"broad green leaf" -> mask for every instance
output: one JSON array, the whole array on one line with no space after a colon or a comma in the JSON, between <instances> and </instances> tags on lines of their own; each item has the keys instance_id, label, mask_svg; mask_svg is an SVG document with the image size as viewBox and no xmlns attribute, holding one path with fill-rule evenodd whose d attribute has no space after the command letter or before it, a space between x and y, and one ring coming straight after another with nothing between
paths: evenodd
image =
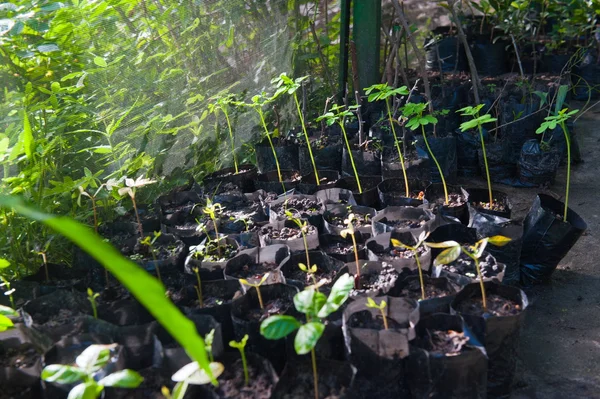
<instances>
[{"instance_id":1,"label":"broad green leaf","mask_svg":"<svg viewBox=\"0 0 600 399\"><path fill-rule=\"evenodd\" d=\"M95 64L100 67L104 67L103 68L107 67L107 62L102 57L96 56L93 60L94 64Z\"/></svg>"},{"instance_id":2,"label":"broad green leaf","mask_svg":"<svg viewBox=\"0 0 600 399\"><path fill-rule=\"evenodd\" d=\"M337 280L333 286L325 304L321 308L317 316L322 319L328 317L332 313L339 309L347 299L354 286L354 277L346 273Z\"/></svg>"},{"instance_id":3,"label":"broad green leaf","mask_svg":"<svg viewBox=\"0 0 600 399\"><path fill-rule=\"evenodd\" d=\"M325 329L325 325L319 322L311 322L305 324L300 327L296 335L294 342L294 346L297 354L303 355L309 353L315 346L322 335Z\"/></svg>"},{"instance_id":4,"label":"broad green leaf","mask_svg":"<svg viewBox=\"0 0 600 399\"><path fill-rule=\"evenodd\" d=\"M33 153L35 145L32 130L27 112L24 112L23 128L23 132L21 138L26 157L30 160L33 156Z\"/></svg>"},{"instance_id":5,"label":"broad green leaf","mask_svg":"<svg viewBox=\"0 0 600 399\"><path fill-rule=\"evenodd\" d=\"M432 242L426 242L425 245L432 248L446 248L460 246L459 242L453 241L446 241L438 243Z\"/></svg>"},{"instance_id":6,"label":"broad green leaf","mask_svg":"<svg viewBox=\"0 0 600 399\"><path fill-rule=\"evenodd\" d=\"M95 372L100 369L110 361L111 351L115 346L114 344L112 345L91 345L84 350L76 359L76 364L82 369L89 373Z\"/></svg>"},{"instance_id":7,"label":"broad green leaf","mask_svg":"<svg viewBox=\"0 0 600 399\"><path fill-rule=\"evenodd\" d=\"M390 240L393 247L400 248L404 248L411 249L413 248L409 246L404 244L399 240L394 238L390 238L392 239Z\"/></svg>"},{"instance_id":8,"label":"broad green leaf","mask_svg":"<svg viewBox=\"0 0 600 399\"><path fill-rule=\"evenodd\" d=\"M191 362L180 369L172 376L172 380L176 382L187 382L188 384L199 385L204 385L210 383L211 379L204 369L201 369L197 362ZM218 378L224 370L223 364L216 362L211 362L209 366L211 374L214 378Z\"/></svg>"},{"instance_id":9,"label":"broad green leaf","mask_svg":"<svg viewBox=\"0 0 600 399\"><path fill-rule=\"evenodd\" d=\"M10 266L10 262L8 260L1 258L0 259L0 269L2 269L6 268Z\"/></svg>"},{"instance_id":10,"label":"broad green leaf","mask_svg":"<svg viewBox=\"0 0 600 399\"><path fill-rule=\"evenodd\" d=\"M285 337L300 327L302 325L294 317L285 315L276 315L270 317L266 319L261 323L260 330L261 335L268 339L273 340L277 340Z\"/></svg>"},{"instance_id":11,"label":"broad green leaf","mask_svg":"<svg viewBox=\"0 0 600 399\"><path fill-rule=\"evenodd\" d=\"M325 303L327 299L325 295L318 291L313 288L311 288L301 291L295 295L293 299L296 310L304 314L312 316L316 316L321 308Z\"/></svg>"},{"instance_id":12,"label":"broad green leaf","mask_svg":"<svg viewBox=\"0 0 600 399\"><path fill-rule=\"evenodd\" d=\"M79 384L72 389L69 393L67 399L97 399L102 391L104 387L98 385L92 381L87 381L89 382Z\"/></svg>"},{"instance_id":13,"label":"broad green leaf","mask_svg":"<svg viewBox=\"0 0 600 399\"><path fill-rule=\"evenodd\" d=\"M495 246L504 246L508 244L508 243L512 241L511 239L505 236L500 235L496 235L488 238L488 243L489 243Z\"/></svg>"},{"instance_id":14,"label":"broad green leaf","mask_svg":"<svg viewBox=\"0 0 600 399\"><path fill-rule=\"evenodd\" d=\"M115 372L105 377L98 382L99 385L120 388L135 388L139 386L144 380L142 376L138 373L132 370L127 369Z\"/></svg>"},{"instance_id":15,"label":"broad green leaf","mask_svg":"<svg viewBox=\"0 0 600 399\"><path fill-rule=\"evenodd\" d=\"M2 314L0 314L0 331L5 331L10 328L14 327L14 324L9 318Z\"/></svg>"},{"instance_id":16,"label":"broad green leaf","mask_svg":"<svg viewBox=\"0 0 600 399\"><path fill-rule=\"evenodd\" d=\"M209 363L203 339L198 335L195 324L185 317L181 312L165 295L166 289L159 281L137 265L124 257L113 247L87 227L67 217L59 217L42 213L24 205L22 201L14 197L0 196L0 206L13 209L17 212L31 219L40 221L66 237L79 246L110 271L123 285L159 322L186 351L191 358L199 363L206 372L210 375ZM212 378L213 383L216 383L216 379Z\"/></svg>"},{"instance_id":17,"label":"broad green leaf","mask_svg":"<svg viewBox=\"0 0 600 399\"><path fill-rule=\"evenodd\" d=\"M77 367L65 365L57 364L51 364L44 368L41 374L41 378L46 381L51 382L55 382L61 384L72 384L81 381L87 374L81 369Z\"/></svg>"},{"instance_id":18,"label":"broad green leaf","mask_svg":"<svg viewBox=\"0 0 600 399\"><path fill-rule=\"evenodd\" d=\"M456 246L444 250L437 256L434 262L434 265L447 264L448 264L456 260L460 256L461 252L462 251L460 246Z\"/></svg>"},{"instance_id":19,"label":"broad green leaf","mask_svg":"<svg viewBox=\"0 0 600 399\"><path fill-rule=\"evenodd\" d=\"M0 316L17 316L19 315L18 312L10 307L4 305L0 305ZM2 322L0 319L0 324L1 326Z\"/></svg>"}]
</instances>

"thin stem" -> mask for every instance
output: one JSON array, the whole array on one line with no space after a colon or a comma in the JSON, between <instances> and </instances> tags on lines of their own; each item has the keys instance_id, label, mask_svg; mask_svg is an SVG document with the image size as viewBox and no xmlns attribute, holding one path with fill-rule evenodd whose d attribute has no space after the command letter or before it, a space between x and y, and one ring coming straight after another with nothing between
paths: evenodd
<instances>
[{"instance_id":1,"label":"thin stem","mask_svg":"<svg viewBox=\"0 0 600 399\"><path fill-rule=\"evenodd\" d=\"M521 77L524 81L525 77L521 61L520 57L519 52L515 38L513 34L510 34L510 35L517 59L517 61ZM535 42L534 44L534 49L535 47Z\"/></svg>"},{"instance_id":2,"label":"thin stem","mask_svg":"<svg viewBox=\"0 0 600 399\"><path fill-rule=\"evenodd\" d=\"M354 160L349 142L347 136L344 125L343 121L339 123L339 124L343 133L343 134L347 149L349 158L354 172L358 188L360 194L362 194L362 188L360 182L360 181Z\"/></svg>"},{"instance_id":3,"label":"thin stem","mask_svg":"<svg viewBox=\"0 0 600 399\"><path fill-rule=\"evenodd\" d=\"M295 91L293 95L298 113L305 138L308 149L309 154L313 167L315 175L317 186L320 185L320 181L316 164L309 139L308 133L306 128L304 118L300 106L296 92Z\"/></svg>"},{"instance_id":4,"label":"thin stem","mask_svg":"<svg viewBox=\"0 0 600 399\"><path fill-rule=\"evenodd\" d=\"M483 278L480 267L479 260L475 257L471 256L475 263L479 279L481 292L482 296L482 300L483 308L484 312L487 312L487 305L485 289Z\"/></svg>"},{"instance_id":5,"label":"thin stem","mask_svg":"<svg viewBox=\"0 0 600 399\"><path fill-rule=\"evenodd\" d=\"M196 273L197 282L197 286L196 290L199 302L200 309L201 308L203 308L203 299L201 281L200 275L198 269L194 269L195 275Z\"/></svg>"},{"instance_id":6,"label":"thin stem","mask_svg":"<svg viewBox=\"0 0 600 399\"><path fill-rule=\"evenodd\" d=\"M93 314L94 319L98 319L96 303L95 302L93 299L90 299L91 304L92 308Z\"/></svg>"},{"instance_id":7,"label":"thin stem","mask_svg":"<svg viewBox=\"0 0 600 399\"><path fill-rule=\"evenodd\" d=\"M259 303L261 309L264 309L264 305L262 297L259 286L255 286L257 293L257 295Z\"/></svg>"},{"instance_id":8,"label":"thin stem","mask_svg":"<svg viewBox=\"0 0 600 399\"><path fill-rule=\"evenodd\" d=\"M413 250L418 269L421 291L421 299L423 300L427 299L425 297L425 292L423 276L422 269L421 265L417 248L414 248Z\"/></svg>"},{"instance_id":9,"label":"thin stem","mask_svg":"<svg viewBox=\"0 0 600 399\"><path fill-rule=\"evenodd\" d=\"M306 235L302 229L302 228L300 229L302 234L305 249L306 261L306 265L309 270L311 266L310 263L309 253L307 243Z\"/></svg>"},{"instance_id":10,"label":"thin stem","mask_svg":"<svg viewBox=\"0 0 600 399\"><path fill-rule=\"evenodd\" d=\"M158 280L162 283L162 279L161 277L160 270L153 246L152 247L152 243L150 246L150 249L153 259L156 270Z\"/></svg>"},{"instance_id":11,"label":"thin stem","mask_svg":"<svg viewBox=\"0 0 600 399\"><path fill-rule=\"evenodd\" d=\"M41 253L41 258L42 256L45 272L45 277L47 282L50 280L49 275L48 267L47 262L47 258L45 253Z\"/></svg>"},{"instance_id":12,"label":"thin stem","mask_svg":"<svg viewBox=\"0 0 600 399\"><path fill-rule=\"evenodd\" d=\"M213 224L215 231L217 247L217 252L219 257L221 257L221 250L219 233L218 231L216 217L215 217L212 215L210 215L213 222Z\"/></svg>"},{"instance_id":13,"label":"thin stem","mask_svg":"<svg viewBox=\"0 0 600 399\"><path fill-rule=\"evenodd\" d=\"M97 235L98 233L98 219L96 205L96 201L94 196L90 197L92 201L93 212L94 224L94 230Z\"/></svg>"},{"instance_id":14,"label":"thin stem","mask_svg":"<svg viewBox=\"0 0 600 399\"><path fill-rule=\"evenodd\" d=\"M143 230L141 221L139 215L136 202L135 199L135 195L134 193L130 193L131 198L134 209L135 214L138 225L138 230L140 234L140 238L143 238L144 234L143 235Z\"/></svg>"},{"instance_id":15,"label":"thin stem","mask_svg":"<svg viewBox=\"0 0 600 399\"><path fill-rule=\"evenodd\" d=\"M431 149L426 136L425 130L423 125L421 125L422 135L424 139L425 144L431 157L434 161L437 167L443 186L445 198L445 204L448 205L449 203L448 191L447 188L446 183L442 169Z\"/></svg>"},{"instance_id":16,"label":"thin stem","mask_svg":"<svg viewBox=\"0 0 600 399\"><path fill-rule=\"evenodd\" d=\"M570 136L566 124L563 122L560 124L563 131L565 138L567 150L567 174L566 187L564 213L563 218L564 222L567 222L568 202L569 197L570 181L571 160L570 141Z\"/></svg>"},{"instance_id":17,"label":"thin stem","mask_svg":"<svg viewBox=\"0 0 600 399\"><path fill-rule=\"evenodd\" d=\"M482 151L484 160L484 164L486 172L487 183L488 187L489 199L489 203L490 209L492 209L493 199L492 189L489 170L487 158L486 154L486 150L483 135L483 130L481 125L478 125L479 134L482 147Z\"/></svg>"},{"instance_id":18,"label":"thin stem","mask_svg":"<svg viewBox=\"0 0 600 399\"><path fill-rule=\"evenodd\" d=\"M259 115L262 124L264 129L273 154L276 165L279 181L281 183L283 183L283 180L279 163L275 148L274 146L264 118L264 116L261 109L257 108L257 112Z\"/></svg>"},{"instance_id":19,"label":"thin stem","mask_svg":"<svg viewBox=\"0 0 600 399\"><path fill-rule=\"evenodd\" d=\"M230 139L231 143L232 153L234 164L235 169L235 173L237 174L239 173L237 159L235 151L235 142L233 134L233 132L230 120L228 114L226 110L222 110L226 120L229 132Z\"/></svg>"},{"instance_id":20,"label":"thin stem","mask_svg":"<svg viewBox=\"0 0 600 399\"><path fill-rule=\"evenodd\" d=\"M17 310L15 305L14 298L12 294L9 295L9 301L10 299L11 307L14 309L12 310Z\"/></svg>"},{"instance_id":21,"label":"thin stem","mask_svg":"<svg viewBox=\"0 0 600 399\"><path fill-rule=\"evenodd\" d=\"M244 373L245 386L249 385L249 375L246 357L245 352L243 349L240 349L240 352L243 365Z\"/></svg>"},{"instance_id":22,"label":"thin stem","mask_svg":"<svg viewBox=\"0 0 600 399\"><path fill-rule=\"evenodd\" d=\"M354 252L355 256L356 270L356 276L357 276L355 284L356 288L359 289L360 281L360 269L357 245L354 233L351 234L351 235L353 243Z\"/></svg>"},{"instance_id":23,"label":"thin stem","mask_svg":"<svg viewBox=\"0 0 600 399\"><path fill-rule=\"evenodd\" d=\"M319 399L318 380L318 375L316 357L314 346L311 352L311 357L312 363L313 373L314 391L315 399Z\"/></svg>"},{"instance_id":24,"label":"thin stem","mask_svg":"<svg viewBox=\"0 0 600 399\"><path fill-rule=\"evenodd\" d=\"M394 125L392 115L390 108L388 99L386 98L385 103L386 101L386 106L390 125L394 138L396 148L398 152L404 179L405 183L405 187L406 197L410 199L410 193L408 179L406 170L404 162L404 158L401 150L399 144Z\"/></svg>"}]
</instances>

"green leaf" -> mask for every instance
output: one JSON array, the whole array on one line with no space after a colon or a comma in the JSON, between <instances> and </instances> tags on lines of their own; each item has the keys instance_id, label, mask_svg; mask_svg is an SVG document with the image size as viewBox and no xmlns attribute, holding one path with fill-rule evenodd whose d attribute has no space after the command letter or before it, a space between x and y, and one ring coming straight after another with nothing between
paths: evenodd
<instances>
[{"instance_id":1,"label":"green leaf","mask_svg":"<svg viewBox=\"0 0 600 399\"><path fill-rule=\"evenodd\" d=\"M191 362L180 369L172 376L172 380L176 382L184 382L195 385L204 385L210 383L211 379L204 369L201 369L197 362ZM212 362L209 366L211 374L214 378L218 378L224 370L223 364L216 362Z\"/></svg>"},{"instance_id":2,"label":"green leaf","mask_svg":"<svg viewBox=\"0 0 600 399\"><path fill-rule=\"evenodd\" d=\"M61 384L72 384L80 381L87 375L84 371L77 367L65 365L57 364L51 364L44 368L41 374L41 378L46 381L51 382L55 382Z\"/></svg>"},{"instance_id":3,"label":"green leaf","mask_svg":"<svg viewBox=\"0 0 600 399\"><path fill-rule=\"evenodd\" d=\"M297 354L303 355L309 353L316 345L323 333L325 328L325 325L319 322L311 322L305 324L300 327L296 335L294 342L294 346Z\"/></svg>"},{"instance_id":4,"label":"green leaf","mask_svg":"<svg viewBox=\"0 0 600 399\"><path fill-rule=\"evenodd\" d=\"M3 269L9 267L11 263L7 260L2 258L0 258L0 269Z\"/></svg>"},{"instance_id":5,"label":"green leaf","mask_svg":"<svg viewBox=\"0 0 600 399\"><path fill-rule=\"evenodd\" d=\"M76 359L76 364L82 369L89 373L95 372L100 369L107 364L110 359L111 353L111 349L115 347L114 345L89 345Z\"/></svg>"},{"instance_id":6,"label":"green leaf","mask_svg":"<svg viewBox=\"0 0 600 399\"><path fill-rule=\"evenodd\" d=\"M30 160L33 156L33 153L35 145L32 130L28 116L26 111L24 113L23 132L21 138L26 157Z\"/></svg>"},{"instance_id":7,"label":"green leaf","mask_svg":"<svg viewBox=\"0 0 600 399\"><path fill-rule=\"evenodd\" d=\"M411 247L404 244L399 240L394 238L390 238L392 239L390 240L393 247L398 248L403 248L412 249Z\"/></svg>"},{"instance_id":8,"label":"green leaf","mask_svg":"<svg viewBox=\"0 0 600 399\"><path fill-rule=\"evenodd\" d=\"M99 394L103 391L103 387L98 385L93 381L87 381L89 382L79 384L72 389L69 393L67 399L96 399L101 395Z\"/></svg>"},{"instance_id":9,"label":"green leaf","mask_svg":"<svg viewBox=\"0 0 600 399\"><path fill-rule=\"evenodd\" d=\"M14 324L9 318L2 314L0 314L0 332L3 331L5 331L15 326L14 325Z\"/></svg>"},{"instance_id":10,"label":"green leaf","mask_svg":"<svg viewBox=\"0 0 600 399\"><path fill-rule=\"evenodd\" d=\"M316 316L321 308L325 303L327 299L323 293L317 291L313 288L309 288L296 294L293 299L296 310L302 313L312 316Z\"/></svg>"},{"instance_id":11,"label":"green leaf","mask_svg":"<svg viewBox=\"0 0 600 399\"><path fill-rule=\"evenodd\" d=\"M135 388L139 386L144 380L142 376L138 373L132 370L127 369L115 372L105 377L98 382L99 385L120 388Z\"/></svg>"},{"instance_id":12,"label":"green leaf","mask_svg":"<svg viewBox=\"0 0 600 399\"><path fill-rule=\"evenodd\" d=\"M107 62L102 57L96 56L93 60L94 64L95 64L100 67L104 67L103 68L107 67Z\"/></svg>"},{"instance_id":13,"label":"green leaf","mask_svg":"<svg viewBox=\"0 0 600 399\"><path fill-rule=\"evenodd\" d=\"M198 335L195 324L185 317L181 312L165 295L166 289L159 281L136 264L122 256L119 251L109 244L87 227L67 217L59 217L42 213L24 205L22 201L14 197L0 196L0 206L7 208L12 208L17 212L31 219L40 221L66 237L75 243L110 271L123 285L159 322L167 331L186 351L191 358L199 363L206 372L210 374L209 363L203 339ZM213 384L217 381L212 378Z\"/></svg>"},{"instance_id":14,"label":"green leaf","mask_svg":"<svg viewBox=\"0 0 600 399\"><path fill-rule=\"evenodd\" d=\"M436 266L442 264L448 264L456 260L460 256L461 252L461 248L460 246L456 246L444 250L437 256L434 262L435 267Z\"/></svg>"},{"instance_id":15,"label":"green leaf","mask_svg":"<svg viewBox=\"0 0 600 399\"><path fill-rule=\"evenodd\" d=\"M317 316L320 318L325 318L340 308L347 299L354 286L354 278L347 273L346 273L337 280L333 286L325 304L320 309Z\"/></svg>"},{"instance_id":16,"label":"green leaf","mask_svg":"<svg viewBox=\"0 0 600 399\"><path fill-rule=\"evenodd\" d=\"M508 243L512 241L511 239L505 236L500 235L496 235L488 238L488 243L489 243L495 246L499 246L499 247L507 245Z\"/></svg>"},{"instance_id":17,"label":"green leaf","mask_svg":"<svg viewBox=\"0 0 600 399\"><path fill-rule=\"evenodd\" d=\"M459 242L453 241L446 241L438 243L432 242L426 242L425 245L432 248L446 248L460 246Z\"/></svg>"},{"instance_id":18,"label":"green leaf","mask_svg":"<svg viewBox=\"0 0 600 399\"><path fill-rule=\"evenodd\" d=\"M18 312L10 307L4 305L0 305L0 316L17 316L19 315ZM0 318L0 325L2 325L2 321Z\"/></svg>"},{"instance_id":19,"label":"green leaf","mask_svg":"<svg viewBox=\"0 0 600 399\"><path fill-rule=\"evenodd\" d=\"M277 340L285 337L300 327L302 325L294 317L285 315L274 315L276 316L271 316L262 322L260 328L260 333L266 338L272 340Z\"/></svg>"}]
</instances>

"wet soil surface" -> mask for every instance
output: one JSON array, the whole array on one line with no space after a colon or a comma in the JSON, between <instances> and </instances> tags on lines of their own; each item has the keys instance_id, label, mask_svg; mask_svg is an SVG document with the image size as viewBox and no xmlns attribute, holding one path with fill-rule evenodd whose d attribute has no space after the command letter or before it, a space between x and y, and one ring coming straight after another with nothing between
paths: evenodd
<instances>
[{"instance_id":1,"label":"wet soil surface","mask_svg":"<svg viewBox=\"0 0 600 399\"><path fill-rule=\"evenodd\" d=\"M414 259L415 254L412 250L404 248L392 248L385 252L379 253L375 253L381 261L390 261L402 259ZM427 250L427 248L421 245L417 250L419 257L423 255Z\"/></svg>"},{"instance_id":2,"label":"wet soil surface","mask_svg":"<svg viewBox=\"0 0 600 399\"><path fill-rule=\"evenodd\" d=\"M325 253L330 254L343 255L354 254L354 247L352 243L335 242L324 246L319 246ZM357 244L357 251L361 251L364 247L360 244Z\"/></svg>"},{"instance_id":3,"label":"wet soil surface","mask_svg":"<svg viewBox=\"0 0 600 399\"><path fill-rule=\"evenodd\" d=\"M479 279L478 278L475 262L465 254L461 254L461 256L455 261L447 265L442 265L442 269L448 272L459 274L475 279ZM492 278L501 273L503 269L490 254L482 258L479 263L483 278Z\"/></svg>"},{"instance_id":4,"label":"wet soil surface","mask_svg":"<svg viewBox=\"0 0 600 399\"><path fill-rule=\"evenodd\" d=\"M249 385L245 385L243 365L240 359L225 369L225 370L218 379L219 385L215 390L219 398L228 399L267 399L271 397L272 383L271 378L267 375L261 367L257 367L252 361L248 362Z\"/></svg>"},{"instance_id":5,"label":"wet soil surface","mask_svg":"<svg viewBox=\"0 0 600 399\"><path fill-rule=\"evenodd\" d=\"M409 281L407 285L400 291L400 296L402 296L417 300L421 299L422 293L420 283L418 279L414 279ZM425 281L425 298L427 299L444 297L452 294L449 290L445 290L438 287L429 281Z\"/></svg>"},{"instance_id":6,"label":"wet soil surface","mask_svg":"<svg viewBox=\"0 0 600 399\"><path fill-rule=\"evenodd\" d=\"M352 295L355 295L366 292L372 292L380 290L387 293L387 290L395 284L399 277L398 272L390 264L384 264L384 266L379 273L366 273L365 271L361 271L360 278L358 282L358 290L353 290ZM356 274L355 266L350 266L351 273ZM362 263L359 259L359 265Z\"/></svg>"},{"instance_id":7,"label":"wet soil surface","mask_svg":"<svg viewBox=\"0 0 600 399\"><path fill-rule=\"evenodd\" d=\"M458 309L460 313L478 316L481 316L485 314L496 316L509 316L516 315L521 312L522 308L519 304L511 300L497 295L494 294L486 296L487 309L485 311L483 307L482 297L477 297L461 302Z\"/></svg>"},{"instance_id":8,"label":"wet soil surface","mask_svg":"<svg viewBox=\"0 0 600 399\"><path fill-rule=\"evenodd\" d=\"M379 222L388 226L398 229L415 229L421 227L425 225L429 219L413 220L389 220L386 218L382 218Z\"/></svg>"},{"instance_id":9,"label":"wet soil surface","mask_svg":"<svg viewBox=\"0 0 600 399\"><path fill-rule=\"evenodd\" d=\"M284 227L280 229L277 229L272 226L265 226L260 230L260 234L267 237L271 239L285 240L289 240L293 239L302 238L302 233L300 229L296 228ZM305 233L306 235L313 234L317 234L317 229L313 226L308 224L308 229Z\"/></svg>"},{"instance_id":10,"label":"wet soil surface","mask_svg":"<svg viewBox=\"0 0 600 399\"><path fill-rule=\"evenodd\" d=\"M270 272L274 270L278 267L278 264L270 262L268 263L252 264L244 265L241 269L231 273L232 277L248 279L249 278L256 278L260 279L265 273Z\"/></svg>"},{"instance_id":11,"label":"wet soil surface","mask_svg":"<svg viewBox=\"0 0 600 399\"><path fill-rule=\"evenodd\" d=\"M293 306L292 301L287 298L279 298L271 300L264 302L264 308L262 309L258 308L250 310L246 315L246 318L251 321L261 322L267 318L273 315L277 315L284 314L289 308Z\"/></svg>"}]
</instances>

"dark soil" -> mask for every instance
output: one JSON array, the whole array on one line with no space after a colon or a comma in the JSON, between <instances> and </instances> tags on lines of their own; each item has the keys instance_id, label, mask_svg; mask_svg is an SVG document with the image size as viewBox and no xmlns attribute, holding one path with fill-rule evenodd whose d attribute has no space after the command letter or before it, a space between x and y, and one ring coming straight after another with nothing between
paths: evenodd
<instances>
[{"instance_id":1,"label":"dark soil","mask_svg":"<svg viewBox=\"0 0 600 399\"><path fill-rule=\"evenodd\" d=\"M298 212L304 219L305 215L318 215L321 211L321 205L319 201L313 199L307 198L293 198L285 202L274 206L270 209L281 216L285 216L285 210L290 210L295 216Z\"/></svg>"},{"instance_id":2,"label":"dark soil","mask_svg":"<svg viewBox=\"0 0 600 399\"><path fill-rule=\"evenodd\" d=\"M351 315L348 321L348 325L352 328L361 328L379 330L384 330L385 326L383 320L383 316L379 313L374 318L370 311L364 310L359 312L358 312ZM389 329L398 329L402 327L400 324L393 320L388 317L387 320Z\"/></svg>"},{"instance_id":3,"label":"dark soil","mask_svg":"<svg viewBox=\"0 0 600 399\"><path fill-rule=\"evenodd\" d=\"M251 310L245 315L247 320L252 321L261 322L270 316L284 314L289 308L293 306L292 301L287 298L278 298L264 302L264 309L257 308Z\"/></svg>"},{"instance_id":4,"label":"dark soil","mask_svg":"<svg viewBox=\"0 0 600 399\"><path fill-rule=\"evenodd\" d=\"M242 267L241 270L238 270L232 273L231 276L237 278L245 278L243 279L253 278L260 279L265 273L270 272L276 269L279 265L273 262L266 263L254 264L249 264Z\"/></svg>"},{"instance_id":5,"label":"dark soil","mask_svg":"<svg viewBox=\"0 0 600 399\"><path fill-rule=\"evenodd\" d=\"M314 390L314 381L312 372L309 368L295 371L293 380L286 380L286 386L285 393L280 397L287 399L311 399L315 397ZM320 399L338 399L347 397L346 388L340 387L336 380L337 376L335 370L323 370L317 365L319 372L318 386Z\"/></svg>"},{"instance_id":6,"label":"dark soil","mask_svg":"<svg viewBox=\"0 0 600 399\"><path fill-rule=\"evenodd\" d=\"M402 296L417 300L421 299L421 290L420 283L418 279L414 279L409 281L407 285L404 287L400 293L400 296ZM425 299L439 298L447 296L452 294L451 292L442 289L436 286L429 281L425 281Z\"/></svg>"},{"instance_id":7,"label":"dark soil","mask_svg":"<svg viewBox=\"0 0 600 399\"><path fill-rule=\"evenodd\" d=\"M359 212L352 212L355 217L352 224L355 228L369 226L371 225L371 215L367 214L362 214ZM334 215L328 214L325 220L332 225L339 227L346 227L347 225L345 221L349 215L337 216L339 215Z\"/></svg>"},{"instance_id":8,"label":"dark soil","mask_svg":"<svg viewBox=\"0 0 600 399\"><path fill-rule=\"evenodd\" d=\"M313 277L309 274L304 272L298 268L296 268L289 273L287 273L286 278L294 280L303 282L305 285L309 285L313 284ZM331 283L337 274L336 270L326 271L317 265L317 272L311 275L318 281L324 280L325 286Z\"/></svg>"},{"instance_id":9,"label":"dark soil","mask_svg":"<svg viewBox=\"0 0 600 399\"><path fill-rule=\"evenodd\" d=\"M218 195L236 197L243 197L243 193L239 186L233 183L229 182L224 183L220 181L211 181L205 186L205 190L207 194L211 197Z\"/></svg>"},{"instance_id":10,"label":"dark soil","mask_svg":"<svg viewBox=\"0 0 600 399\"><path fill-rule=\"evenodd\" d=\"M354 247L352 243L335 242L325 246L321 246L321 248L325 253L330 254L343 255L354 254ZM357 251L361 251L364 247L360 244L357 244Z\"/></svg>"},{"instance_id":11,"label":"dark soil","mask_svg":"<svg viewBox=\"0 0 600 399\"><path fill-rule=\"evenodd\" d=\"M252 362L248 362L249 385L245 386L243 364L240 358L229 367L227 367L218 379L219 385L215 390L219 398L244 399L267 399L271 397L272 383L271 378L261 369L257 367Z\"/></svg>"},{"instance_id":12,"label":"dark soil","mask_svg":"<svg viewBox=\"0 0 600 399\"><path fill-rule=\"evenodd\" d=\"M0 368L4 367L17 368L28 368L33 366L40 357L36 350L32 347L24 346L18 349L9 348L5 351L3 351L0 357Z\"/></svg>"},{"instance_id":13,"label":"dark soil","mask_svg":"<svg viewBox=\"0 0 600 399\"><path fill-rule=\"evenodd\" d=\"M212 262L222 262L234 257L238 253L237 248L229 244L225 244L222 242L218 246L218 241L214 240L209 242L205 247L204 250L198 253L198 257L203 259L203 261Z\"/></svg>"},{"instance_id":14,"label":"dark soil","mask_svg":"<svg viewBox=\"0 0 600 399\"><path fill-rule=\"evenodd\" d=\"M458 207L463 205L467 202L463 195L461 194L453 193L449 193L448 196L448 202L447 206L445 203L445 199L442 194L441 198L436 199L435 203L439 205L443 205L451 208L454 207Z\"/></svg>"},{"instance_id":15,"label":"dark soil","mask_svg":"<svg viewBox=\"0 0 600 399\"><path fill-rule=\"evenodd\" d=\"M239 168L238 173L233 172L228 172L221 174L213 176L211 176L211 179L220 179L236 175L240 174L245 173L251 170L251 169L247 168L249 169L240 169Z\"/></svg>"},{"instance_id":16,"label":"dark soil","mask_svg":"<svg viewBox=\"0 0 600 399\"><path fill-rule=\"evenodd\" d=\"M358 285L359 289L353 291L353 295L360 293L381 290L387 291L391 287L393 286L398 279L399 275L397 271L391 265L385 264L380 273L361 273ZM355 264L350 266L351 273L356 275Z\"/></svg>"},{"instance_id":17,"label":"dark soil","mask_svg":"<svg viewBox=\"0 0 600 399\"><path fill-rule=\"evenodd\" d=\"M494 294L486 296L487 310L484 312L482 298L480 297L471 298L459 304L458 311L463 314L467 314L477 316L482 316L486 314L494 316L509 316L516 315L521 312L521 305L511 300Z\"/></svg>"},{"instance_id":18,"label":"dark soil","mask_svg":"<svg viewBox=\"0 0 600 399\"><path fill-rule=\"evenodd\" d=\"M302 233L300 229L296 228L284 227L278 230L272 226L265 226L260 230L260 234L267 237L271 239L285 240L289 240L293 239L302 238ZM308 230L305 234L307 235L312 234L317 234L317 229L313 226L308 224Z\"/></svg>"},{"instance_id":19,"label":"dark soil","mask_svg":"<svg viewBox=\"0 0 600 399\"><path fill-rule=\"evenodd\" d=\"M424 226L429 219L425 219L423 215L423 219L417 220L390 220L386 218L382 218L379 222L388 226L399 229L415 229Z\"/></svg>"},{"instance_id":20,"label":"dark soil","mask_svg":"<svg viewBox=\"0 0 600 399\"><path fill-rule=\"evenodd\" d=\"M422 338L417 341L418 346L432 353L450 356L459 354L462 350L463 346L467 344L469 340L469 337L465 336L463 332L458 332L453 330L441 331L437 331L427 330L427 336Z\"/></svg>"},{"instance_id":21,"label":"dark soil","mask_svg":"<svg viewBox=\"0 0 600 399\"><path fill-rule=\"evenodd\" d=\"M414 259L414 253L412 250L404 248L391 248L387 251L382 253L374 253L379 257L381 261L391 261L401 259ZM417 250L420 257L428 250L424 246L420 246Z\"/></svg>"},{"instance_id":22,"label":"dark soil","mask_svg":"<svg viewBox=\"0 0 600 399\"><path fill-rule=\"evenodd\" d=\"M472 206L477 209L482 209L494 211L499 212L504 212L508 211L508 208L504 202L498 201L495 198L493 202L491 208L489 202L474 202L473 201Z\"/></svg>"},{"instance_id":23,"label":"dark soil","mask_svg":"<svg viewBox=\"0 0 600 399\"><path fill-rule=\"evenodd\" d=\"M442 265L443 269L448 272L459 274L475 279L478 278L475 262L465 254L461 254L461 256L455 261L447 265ZM479 262L483 278L492 278L498 275L503 269L498 264L493 256L489 254L483 256Z\"/></svg>"}]
</instances>

